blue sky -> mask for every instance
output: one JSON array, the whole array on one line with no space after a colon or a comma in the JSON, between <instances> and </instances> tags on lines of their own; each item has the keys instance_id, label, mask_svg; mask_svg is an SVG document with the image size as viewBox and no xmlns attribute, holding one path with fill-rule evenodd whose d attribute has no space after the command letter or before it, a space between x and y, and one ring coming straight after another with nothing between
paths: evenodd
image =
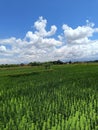
<instances>
[{"instance_id":1,"label":"blue sky","mask_svg":"<svg viewBox=\"0 0 98 130\"><path fill-rule=\"evenodd\" d=\"M6 37L13 36L11 35L18 37L24 37L25 33L30 29L33 24L38 18L40 16L42 16L48 20L48 25L54 24L60 28L61 25L65 23L72 27L76 27L79 25L85 24L86 19L88 19L96 24L97 27L98 23L97 21L98 17L97 12L98 5L98 1L96 0L0 0L0 36L1 38Z\"/></svg>"},{"instance_id":2,"label":"blue sky","mask_svg":"<svg viewBox=\"0 0 98 130\"><path fill-rule=\"evenodd\" d=\"M98 0L0 0L0 58L0 62L3 63L11 63L36 61L42 61L55 60L60 59L65 61L72 60L87 60L92 59L90 60L96 59L98 54L97 49L98 43L97 39L98 35L97 33L98 31L97 26L98 28L98 17L97 12L98 4ZM44 30L40 30L38 26L39 25L33 25L37 22L44 28ZM40 34L35 32L38 31L42 33L44 32L43 36L39 35ZM35 45L34 40L36 36L37 40ZM56 27L51 30L52 25ZM80 31L81 33L84 37L80 37ZM51 46L48 46L48 45L50 41ZM37 39L40 39L40 46L39 44L39 40ZM44 24L45 28L41 25ZM29 46L31 46L31 49L29 49ZM45 31L45 29L47 33L48 32L46 35ZM66 27L63 26L66 25ZM47 34L50 33L52 34ZM47 48L46 46L47 43Z\"/></svg>"}]
</instances>

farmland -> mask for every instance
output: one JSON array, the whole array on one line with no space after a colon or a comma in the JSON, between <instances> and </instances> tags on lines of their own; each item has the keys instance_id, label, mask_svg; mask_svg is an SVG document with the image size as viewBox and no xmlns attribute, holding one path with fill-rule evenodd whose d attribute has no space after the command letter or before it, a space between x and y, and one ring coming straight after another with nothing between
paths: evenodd
<instances>
[{"instance_id":1,"label":"farmland","mask_svg":"<svg viewBox=\"0 0 98 130\"><path fill-rule=\"evenodd\" d=\"M98 64L92 64L76 64L51 66L51 68L46 70L43 66L35 67L25 67L5 68L1 68L0 71L0 130L98 130Z\"/></svg>"}]
</instances>

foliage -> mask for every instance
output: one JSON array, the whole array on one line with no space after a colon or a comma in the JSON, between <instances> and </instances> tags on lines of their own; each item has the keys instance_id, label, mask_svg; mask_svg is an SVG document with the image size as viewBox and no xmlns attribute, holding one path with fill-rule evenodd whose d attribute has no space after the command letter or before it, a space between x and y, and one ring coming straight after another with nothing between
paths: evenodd
<instances>
[{"instance_id":1,"label":"foliage","mask_svg":"<svg viewBox=\"0 0 98 130\"><path fill-rule=\"evenodd\" d=\"M44 70L43 66L35 67L20 67L12 69L1 69L0 72L0 130L97 130L98 128L98 64L89 64L75 65L69 64L71 65L52 66L52 70Z\"/></svg>"}]
</instances>

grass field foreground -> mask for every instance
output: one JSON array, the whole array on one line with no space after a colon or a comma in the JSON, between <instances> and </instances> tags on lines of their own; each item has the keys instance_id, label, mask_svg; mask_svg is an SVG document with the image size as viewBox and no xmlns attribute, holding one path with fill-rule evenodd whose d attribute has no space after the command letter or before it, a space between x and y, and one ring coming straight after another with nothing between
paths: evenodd
<instances>
[{"instance_id":1,"label":"grass field foreground","mask_svg":"<svg viewBox=\"0 0 98 130\"><path fill-rule=\"evenodd\" d=\"M0 69L0 130L98 130L98 64L77 64L73 65L64 65L52 66L51 69L47 70L43 67L24 67L8 68Z\"/></svg>"}]
</instances>

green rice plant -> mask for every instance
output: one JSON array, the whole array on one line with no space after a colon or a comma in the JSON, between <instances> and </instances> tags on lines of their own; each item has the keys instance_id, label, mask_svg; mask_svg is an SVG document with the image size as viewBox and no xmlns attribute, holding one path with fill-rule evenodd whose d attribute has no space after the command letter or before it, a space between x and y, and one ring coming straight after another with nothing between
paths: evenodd
<instances>
[{"instance_id":1,"label":"green rice plant","mask_svg":"<svg viewBox=\"0 0 98 130\"><path fill-rule=\"evenodd\" d=\"M56 66L52 66L52 70L46 71L40 67L30 68L32 67L24 68L17 68L14 70L3 69L0 73L0 130L56 130L97 130L98 128L98 66L88 64L90 65L68 65Z\"/></svg>"}]
</instances>

